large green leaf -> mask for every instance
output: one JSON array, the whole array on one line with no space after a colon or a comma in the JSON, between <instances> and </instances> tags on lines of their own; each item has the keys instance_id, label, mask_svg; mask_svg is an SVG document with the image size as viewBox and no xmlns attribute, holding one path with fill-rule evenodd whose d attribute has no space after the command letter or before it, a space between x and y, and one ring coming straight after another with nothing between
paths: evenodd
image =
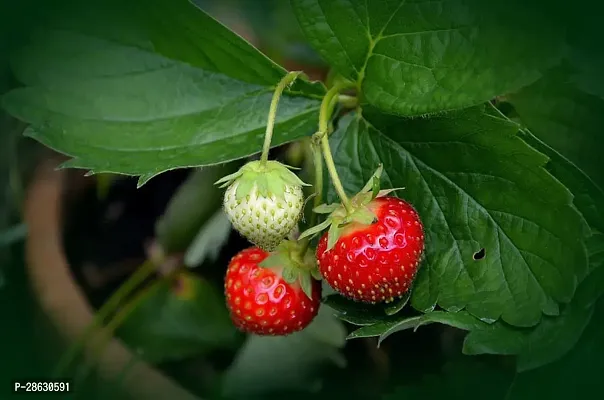
<instances>
[{"instance_id":1,"label":"large green leaf","mask_svg":"<svg viewBox=\"0 0 604 400\"><path fill-rule=\"evenodd\" d=\"M479 326L467 336L464 345L464 354L503 354L518 355L517 362L517 368L520 372L540 367L558 359L572 349L578 341L591 319L594 309L594 304L604 292L604 235L598 233L590 238L587 243L590 257L590 273L580 285L571 303L564 306L559 316L555 317L545 316L539 325L533 329L520 329L512 327L499 321L489 326L485 325Z\"/></svg>"},{"instance_id":2,"label":"large green leaf","mask_svg":"<svg viewBox=\"0 0 604 400\"><path fill-rule=\"evenodd\" d=\"M220 294L211 284L189 273L181 273L176 279L172 286L165 283L162 288L147 299L129 316L119 330L119 336L144 358L152 362L160 362L185 358L203 354L216 349L231 349L239 345L239 336L228 315L228 311Z\"/></svg>"},{"instance_id":3,"label":"large green leaf","mask_svg":"<svg viewBox=\"0 0 604 400\"><path fill-rule=\"evenodd\" d=\"M601 366L604 361L604 338L602 334L604 318L604 302L600 299L591 322L572 351L559 360L544 367L513 375L511 370L492 363L487 363L475 358L460 358L447 363L439 373L427 375L421 380L410 385L398 387L383 397L384 400L407 399L457 398L467 400L481 400L488 396L489 399L512 400L528 400L546 398L552 400L575 398L591 398L600 391Z\"/></svg>"},{"instance_id":4,"label":"large green leaf","mask_svg":"<svg viewBox=\"0 0 604 400\"><path fill-rule=\"evenodd\" d=\"M523 124L529 128L533 134L574 163L591 177L599 186L604 186L604 160L601 155L601 145L604 134L604 98L591 94L580 89L573 70L568 65L550 71L547 75L533 84L509 96L509 100L513 105Z\"/></svg>"},{"instance_id":5,"label":"large green leaf","mask_svg":"<svg viewBox=\"0 0 604 400\"><path fill-rule=\"evenodd\" d=\"M431 311L437 304L446 310L457 311L465 308L470 314L489 322L499 319L516 326L533 326L539 322L543 315L558 315L560 303L570 302L579 281L587 273L587 258L583 240L583 225L581 216L573 206L571 193L544 169L547 158L530 147L517 136L517 127L511 123L484 113L482 108L474 108L436 118L407 120L394 117L371 117L369 122L358 115L345 116L331 139L337 168L349 194L358 191L378 164L384 163L383 187L406 187L397 194L410 201L417 209L426 227L426 260L418 275L411 300L412 306L423 312ZM485 249L486 256L478 261L472 257L479 249Z\"/></svg>"},{"instance_id":6,"label":"large green leaf","mask_svg":"<svg viewBox=\"0 0 604 400\"><path fill-rule=\"evenodd\" d=\"M285 72L238 36L185 0L155 0L148 2L129 0L125 2L88 2L54 13L31 34L30 41L13 56L13 71L25 86L8 93L3 99L3 105L10 114L32 124L28 134L48 146L73 157L65 166L141 176L142 182L163 171L175 168L214 164L257 153L261 147L272 90ZM277 145L312 133L316 126L318 101L310 98L323 90L321 86L299 81L281 101L273 144Z\"/></svg>"},{"instance_id":7,"label":"large green leaf","mask_svg":"<svg viewBox=\"0 0 604 400\"><path fill-rule=\"evenodd\" d=\"M540 9L525 1L498 2L478 0L450 0L446 1L406 0L373 1L363 0L291 0L302 29L315 49L344 76L359 83L366 101L386 111L403 115L418 115L476 105L504 93L515 90L538 79L542 70L558 60L561 53L561 30Z\"/></svg>"}]
</instances>

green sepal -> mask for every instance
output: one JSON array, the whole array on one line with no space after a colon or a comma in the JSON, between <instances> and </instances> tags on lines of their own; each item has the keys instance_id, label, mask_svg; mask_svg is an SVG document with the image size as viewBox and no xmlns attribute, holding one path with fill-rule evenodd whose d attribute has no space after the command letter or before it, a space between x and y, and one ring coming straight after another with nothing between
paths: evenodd
<instances>
[{"instance_id":1,"label":"green sepal","mask_svg":"<svg viewBox=\"0 0 604 400\"><path fill-rule=\"evenodd\" d=\"M404 190L405 188L403 187L401 188L394 188L382 190L380 190L376 197L378 197L377 198L386 196L391 193L398 190Z\"/></svg>"},{"instance_id":2,"label":"green sepal","mask_svg":"<svg viewBox=\"0 0 604 400\"><path fill-rule=\"evenodd\" d=\"M229 186L232 182L233 181L242 175L243 173L242 169L239 169L237 172L227 175L221 178L214 183L216 185L221 185L218 187L223 188Z\"/></svg>"},{"instance_id":3,"label":"green sepal","mask_svg":"<svg viewBox=\"0 0 604 400\"><path fill-rule=\"evenodd\" d=\"M322 276L318 268L317 267L310 269L311 275L315 280L322 280Z\"/></svg>"},{"instance_id":4,"label":"green sepal","mask_svg":"<svg viewBox=\"0 0 604 400\"><path fill-rule=\"evenodd\" d=\"M327 219L321 223L302 232L300 236L299 235L299 240L303 239L307 237L313 237L331 225L332 222L330 218Z\"/></svg>"},{"instance_id":5,"label":"green sepal","mask_svg":"<svg viewBox=\"0 0 604 400\"><path fill-rule=\"evenodd\" d=\"M311 274L306 271L300 271L299 276L299 283L302 290L307 296L310 299L312 299L312 278Z\"/></svg>"},{"instance_id":6,"label":"green sepal","mask_svg":"<svg viewBox=\"0 0 604 400\"><path fill-rule=\"evenodd\" d=\"M360 193L364 193L369 192L373 190L375 184L374 181L376 177L379 180L383 171L383 164L379 164L377 169L376 170L369 179L365 185L361 190Z\"/></svg>"},{"instance_id":7,"label":"green sepal","mask_svg":"<svg viewBox=\"0 0 604 400\"><path fill-rule=\"evenodd\" d=\"M260 263L258 265L263 268L275 268L279 267L279 268L283 267L288 264L288 260L284 254L280 252L273 252L266 258Z\"/></svg>"},{"instance_id":8,"label":"green sepal","mask_svg":"<svg viewBox=\"0 0 604 400\"><path fill-rule=\"evenodd\" d=\"M371 225L377 221L377 217L368 207L363 207L356 210L351 216L353 221L366 225Z\"/></svg>"},{"instance_id":9,"label":"green sepal","mask_svg":"<svg viewBox=\"0 0 604 400\"><path fill-rule=\"evenodd\" d=\"M340 224L336 223L332 223L328 232L328 236L327 251L331 250L335 245L340 237L342 230Z\"/></svg>"},{"instance_id":10,"label":"green sepal","mask_svg":"<svg viewBox=\"0 0 604 400\"><path fill-rule=\"evenodd\" d=\"M362 207L368 204L373 200L373 196L372 192L361 192L357 194L351 199L351 205L352 203L354 209L355 208Z\"/></svg>"},{"instance_id":11,"label":"green sepal","mask_svg":"<svg viewBox=\"0 0 604 400\"><path fill-rule=\"evenodd\" d=\"M256 182L248 180L240 180L236 189L235 196L237 201L241 201L242 200L247 196L248 196L251 191L256 183Z\"/></svg>"},{"instance_id":12,"label":"green sepal","mask_svg":"<svg viewBox=\"0 0 604 400\"><path fill-rule=\"evenodd\" d=\"M214 184L221 184L220 188L224 188L236 182L238 183L236 194L237 200L241 200L256 186L258 196L269 198L273 195L280 199L284 199L285 190L286 186L311 186L303 181L294 173L287 168L294 168L282 164L276 161L272 160L264 164L260 161L252 161L247 163L236 172L220 179Z\"/></svg>"},{"instance_id":13,"label":"green sepal","mask_svg":"<svg viewBox=\"0 0 604 400\"><path fill-rule=\"evenodd\" d=\"M337 209L341 207L341 205L339 204L320 204L320 205L316 207L312 210L314 213L321 214L327 214L331 213Z\"/></svg>"},{"instance_id":14,"label":"green sepal","mask_svg":"<svg viewBox=\"0 0 604 400\"><path fill-rule=\"evenodd\" d=\"M264 197L269 198L273 195L277 198L284 198L285 192L285 186L279 182L264 178L266 185L266 191L260 194Z\"/></svg>"},{"instance_id":15,"label":"green sepal","mask_svg":"<svg viewBox=\"0 0 604 400\"><path fill-rule=\"evenodd\" d=\"M380 182L379 178L375 177L373 177L372 198L371 196L371 198L372 200L376 198L379 194L380 190Z\"/></svg>"},{"instance_id":16,"label":"green sepal","mask_svg":"<svg viewBox=\"0 0 604 400\"><path fill-rule=\"evenodd\" d=\"M301 274L299 270L296 269L289 266L287 266L283 268L282 273L282 277L287 283L292 284L296 282Z\"/></svg>"}]
</instances>

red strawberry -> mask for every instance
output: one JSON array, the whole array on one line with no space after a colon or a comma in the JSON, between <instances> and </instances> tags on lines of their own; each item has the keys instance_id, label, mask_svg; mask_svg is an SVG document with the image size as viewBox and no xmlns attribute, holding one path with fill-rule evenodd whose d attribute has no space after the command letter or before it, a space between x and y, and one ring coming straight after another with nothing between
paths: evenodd
<instances>
[{"instance_id":1,"label":"red strawberry","mask_svg":"<svg viewBox=\"0 0 604 400\"><path fill-rule=\"evenodd\" d=\"M402 297L409 289L416 274L424 247L424 236L422 223L415 209L408 203L395 197L386 196L373 199L367 204L367 208L377 217L377 221L371 224L353 222L343 228L337 241L332 249L326 251L328 244L328 233L324 234L320 240L316 252L320 273L331 286L342 295L355 300L372 303L393 301L397 297Z\"/></svg>"},{"instance_id":2,"label":"red strawberry","mask_svg":"<svg viewBox=\"0 0 604 400\"><path fill-rule=\"evenodd\" d=\"M279 266L264 267L259 265L270 255L256 246L239 252L230 262L225 279L225 292L227 305L234 323L241 331L261 335L286 335L303 329L308 326L317 314L319 309L321 296L321 283L307 275L310 283L308 292L312 293L312 299L304 292L299 280L289 284L283 276L284 268Z\"/></svg>"}]
</instances>

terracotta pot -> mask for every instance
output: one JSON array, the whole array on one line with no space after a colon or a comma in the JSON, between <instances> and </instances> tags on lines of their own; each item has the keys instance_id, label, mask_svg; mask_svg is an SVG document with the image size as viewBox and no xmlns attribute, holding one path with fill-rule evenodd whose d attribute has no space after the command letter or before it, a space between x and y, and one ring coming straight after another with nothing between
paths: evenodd
<instances>
[{"instance_id":1,"label":"terracotta pot","mask_svg":"<svg viewBox=\"0 0 604 400\"><path fill-rule=\"evenodd\" d=\"M81 289L74 280L67 261L62 241L62 213L63 195L66 190L67 174L65 170L54 170L61 161L55 158L42 162L38 167L29 186L24 207L24 217L29 230L26 246L26 255L27 267L32 287L40 306L65 342L72 343L78 339L93 320L94 312ZM101 378L111 381L119 376L125 390L136 398L159 399L199 400L175 381L144 361L136 360L135 354L117 339L113 338L106 347L102 356L96 360ZM86 359L93 361L92 349L90 346L84 349ZM125 377L121 376L126 368L128 369Z\"/></svg>"}]
</instances>

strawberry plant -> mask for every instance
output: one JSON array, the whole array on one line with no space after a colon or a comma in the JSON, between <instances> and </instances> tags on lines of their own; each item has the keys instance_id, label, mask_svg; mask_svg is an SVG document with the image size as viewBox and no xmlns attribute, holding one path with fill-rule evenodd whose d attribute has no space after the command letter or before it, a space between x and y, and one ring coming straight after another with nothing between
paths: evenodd
<instances>
[{"instance_id":1,"label":"strawberry plant","mask_svg":"<svg viewBox=\"0 0 604 400\"><path fill-rule=\"evenodd\" d=\"M220 272L232 325L257 340L298 338L312 336L323 345L342 333L313 336L323 311L335 331L345 325L349 342L370 337L378 347L387 339L418 337L430 325L463 332L454 349L471 358L442 370L452 387L459 375L481 373L505 387L509 381L477 366L489 354L514 373L534 373L569 355L602 305L604 229L604 178L600 139L604 125L604 87L599 73L603 58L589 37L598 24L554 2L456 0L432 1L289 0L288 9L296 19L302 37L328 70L324 80L313 79L301 68L290 71L188 0L128 1L64 2L36 16L35 28L16 39L10 62L14 85L1 98L4 111L27 125L24 135L69 158L59 167L84 170L87 176L106 174L135 177L139 189L173 170L192 169L206 180L188 179L155 230L159 240L151 261L155 267L176 256L192 269L220 253L232 228L247 246L229 255ZM235 346L236 334L224 327L224 313L211 338L223 347ZM390 392L423 395L432 384L397 385ZM242 357L226 381L242 374L257 356ZM279 151L285 148L298 155L283 159ZM193 346L179 346L171 344L187 355ZM153 346L153 362L163 357Z\"/></svg>"}]
</instances>

